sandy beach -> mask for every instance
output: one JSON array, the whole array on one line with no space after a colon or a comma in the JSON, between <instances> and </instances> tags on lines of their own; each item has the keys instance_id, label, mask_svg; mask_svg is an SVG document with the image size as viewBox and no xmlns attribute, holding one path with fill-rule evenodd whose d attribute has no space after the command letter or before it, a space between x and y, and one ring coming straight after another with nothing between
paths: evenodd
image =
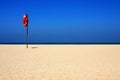
<instances>
[{"instance_id":1,"label":"sandy beach","mask_svg":"<svg viewBox=\"0 0 120 80\"><path fill-rule=\"evenodd\" d=\"M29 45L29 46L28 50L25 45L0 45L0 80L120 80L120 45Z\"/></svg>"}]
</instances>

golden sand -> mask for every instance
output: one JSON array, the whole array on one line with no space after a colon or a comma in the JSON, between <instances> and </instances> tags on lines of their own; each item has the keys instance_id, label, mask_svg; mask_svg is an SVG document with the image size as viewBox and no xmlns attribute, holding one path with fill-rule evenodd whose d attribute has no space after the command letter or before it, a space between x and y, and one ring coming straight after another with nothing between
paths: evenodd
<instances>
[{"instance_id":1,"label":"golden sand","mask_svg":"<svg viewBox=\"0 0 120 80\"><path fill-rule=\"evenodd\" d=\"M0 45L0 80L120 80L120 45L29 45L29 48L27 49L26 50L25 45Z\"/></svg>"}]
</instances>

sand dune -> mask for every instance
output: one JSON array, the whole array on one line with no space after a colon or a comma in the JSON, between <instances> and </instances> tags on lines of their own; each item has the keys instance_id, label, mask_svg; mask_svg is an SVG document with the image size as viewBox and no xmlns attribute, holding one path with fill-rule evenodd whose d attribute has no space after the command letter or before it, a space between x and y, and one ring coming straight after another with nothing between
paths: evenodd
<instances>
[{"instance_id":1,"label":"sand dune","mask_svg":"<svg viewBox=\"0 0 120 80\"><path fill-rule=\"evenodd\" d=\"M120 45L30 45L28 49L25 48L25 45L0 45L0 80L120 80Z\"/></svg>"}]
</instances>

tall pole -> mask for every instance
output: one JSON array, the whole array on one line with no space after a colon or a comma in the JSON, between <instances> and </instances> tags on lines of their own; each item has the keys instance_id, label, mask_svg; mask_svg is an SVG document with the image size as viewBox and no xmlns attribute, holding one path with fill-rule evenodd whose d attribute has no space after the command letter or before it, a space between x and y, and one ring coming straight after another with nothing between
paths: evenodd
<instances>
[{"instance_id":1,"label":"tall pole","mask_svg":"<svg viewBox=\"0 0 120 80\"><path fill-rule=\"evenodd\" d=\"M23 24L26 29L26 48L28 48L28 24L29 20L28 19L28 15L26 13L23 17Z\"/></svg>"},{"instance_id":2,"label":"tall pole","mask_svg":"<svg viewBox=\"0 0 120 80\"><path fill-rule=\"evenodd\" d=\"M26 48L28 48L28 25L26 28Z\"/></svg>"}]
</instances>

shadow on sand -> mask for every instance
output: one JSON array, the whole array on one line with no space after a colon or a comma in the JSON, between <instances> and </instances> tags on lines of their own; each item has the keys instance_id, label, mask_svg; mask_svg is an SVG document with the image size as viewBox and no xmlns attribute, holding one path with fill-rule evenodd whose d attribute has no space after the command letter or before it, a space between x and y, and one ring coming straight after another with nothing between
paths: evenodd
<instances>
[{"instance_id":1,"label":"shadow on sand","mask_svg":"<svg viewBox=\"0 0 120 80\"><path fill-rule=\"evenodd\" d=\"M30 47L33 49L39 48L37 47Z\"/></svg>"}]
</instances>

